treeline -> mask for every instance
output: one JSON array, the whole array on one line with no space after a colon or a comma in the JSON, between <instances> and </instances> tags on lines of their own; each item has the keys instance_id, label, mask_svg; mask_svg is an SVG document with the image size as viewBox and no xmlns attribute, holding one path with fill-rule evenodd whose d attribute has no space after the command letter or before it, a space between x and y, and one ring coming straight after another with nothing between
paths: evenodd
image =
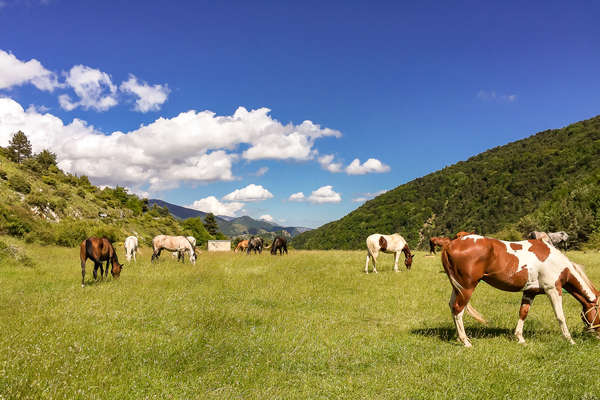
<instances>
[{"instance_id":1,"label":"treeline","mask_svg":"<svg viewBox=\"0 0 600 400\"><path fill-rule=\"evenodd\" d=\"M525 139L492 149L464 161L400 186L368 202L341 219L295 237L293 241L296 248L323 249L350 249L363 248L365 237L374 232L386 233L399 232L406 238L411 246L424 248L429 236L450 235L462 230L494 235L512 239L519 239L532 230L565 231L571 236L570 245L579 247L586 243L599 245L600 227L600 116L556 130L544 131Z\"/></svg>"},{"instance_id":2,"label":"treeline","mask_svg":"<svg viewBox=\"0 0 600 400\"><path fill-rule=\"evenodd\" d=\"M21 238L28 242L75 246L91 235L108 237L112 241L122 241L126 236L137 234L143 244L149 245L156 234L193 235L202 245L212 238L223 238L212 214L207 215L204 221L200 218L192 218L182 221L173 218L166 207L148 206L148 199L140 198L119 186L114 188L106 187L101 189L91 184L87 177L65 173L58 168L55 154L47 150L32 155L31 146L25 134L19 131L12 138L7 147L0 147L0 233Z\"/></svg>"}]
</instances>

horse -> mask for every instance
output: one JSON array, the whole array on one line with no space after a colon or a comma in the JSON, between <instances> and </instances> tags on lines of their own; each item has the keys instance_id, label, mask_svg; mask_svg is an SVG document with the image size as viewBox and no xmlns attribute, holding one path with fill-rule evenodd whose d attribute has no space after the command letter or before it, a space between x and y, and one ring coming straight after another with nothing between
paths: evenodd
<instances>
[{"instance_id":1,"label":"horse","mask_svg":"<svg viewBox=\"0 0 600 400\"><path fill-rule=\"evenodd\" d=\"M453 239L458 239L468 235L474 234L474 232L471 232L461 231L457 233Z\"/></svg>"},{"instance_id":2,"label":"horse","mask_svg":"<svg viewBox=\"0 0 600 400\"><path fill-rule=\"evenodd\" d=\"M400 252L403 252L405 256L405 265L409 271L411 267L413 255L412 255L405 239L400 235L396 233L389 235L384 235L376 233L369 236L366 240L367 250L368 250L366 260L365 269L365 273L368 273L369 259L372 259L373 267L373 272L377 273L376 266L376 261L379 251L386 253L394 253L394 271L398 273L398 263Z\"/></svg>"},{"instance_id":3,"label":"horse","mask_svg":"<svg viewBox=\"0 0 600 400\"><path fill-rule=\"evenodd\" d=\"M132 257L133 257L134 262L136 262L136 254L138 250L138 241L137 237L133 236L130 236L125 239L124 244L126 256L127 261L130 262Z\"/></svg>"},{"instance_id":4,"label":"horse","mask_svg":"<svg viewBox=\"0 0 600 400\"><path fill-rule=\"evenodd\" d=\"M569 236L566 232L562 231L558 231L560 232L550 232L547 234L550 240L555 247L560 248L560 244L564 245L562 246L565 251L567 250L567 243Z\"/></svg>"},{"instance_id":5,"label":"horse","mask_svg":"<svg viewBox=\"0 0 600 400\"><path fill-rule=\"evenodd\" d=\"M582 304L581 316L588 332L594 332L600 338L600 294L585 274L583 267L570 261L564 254L546 241L533 239L515 242L508 242L476 235L469 235L452 242L442 250L442 264L453 288L449 304L459 339L467 348L472 346L465 332L462 318L465 310L479 322L485 323L485 319L469 303L473 291L481 280L500 290L516 292L523 291L518 322L514 333L520 343L525 343L523 336L523 325L535 296L544 293L550 300L563 335L570 344L574 343L567 327L562 306L562 292L563 288Z\"/></svg>"},{"instance_id":6,"label":"horse","mask_svg":"<svg viewBox=\"0 0 600 400\"><path fill-rule=\"evenodd\" d=\"M271 245L271 249L270 251L272 255L276 255L278 249L281 256L284 251L286 255L287 253L288 255L287 244L287 240L281 236L277 236L273 241Z\"/></svg>"},{"instance_id":7,"label":"horse","mask_svg":"<svg viewBox=\"0 0 600 400\"><path fill-rule=\"evenodd\" d=\"M544 240L550 243L552 243L547 233L539 231L532 231L527 235L527 239L542 240Z\"/></svg>"},{"instance_id":8,"label":"horse","mask_svg":"<svg viewBox=\"0 0 600 400\"><path fill-rule=\"evenodd\" d=\"M100 277L108 276L109 263L113 264L112 265L111 273L114 279L119 278L123 265L119 263L117 254L109 240L105 238L90 237L80 243L80 254L82 277L82 287L84 287L85 271L85 267L87 259L91 259L94 263L93 275L95 280L97 280L97 271L100 267ZM106 270L103 269L102 261L106 261Z\"/></svg>"},{"instance_id":9,"label":"horse","mask_svg":"<svg viewBox=\"0 0 600 400\"><path fill-rule=\"evenodd\" d=\"M435 247L438 246L443 248L445 246L450 243L451 239L446 237L431 237L429 242L430 246L430 254L436 254L435 251Z\"/></svg>"},{"instance_id":10,"label":"horse","mask_svg":"<svg viewBox=\"0 0 600 400\"><path fill-rule=\"evenodd\" d=\"M173 252L178 252L178 260L181 259L184 261L184 253L188 251L190 260L195 266L196 257L194 249L190 242L186 237L182 236L157 235L153 239L152 243L153 247L153 254L151 260L152 262L158 259L163 249Z\"/></svg>"},{"instance_id":11,"label":"horse","mask_svg":"<svg viewBox=\"0 0 600 400\"><path fill-rule=\"evenodd\" d=\"M252 252L253 250L256 255L257 250L259 254L261 254L263 249L264 245L263 239L259 237L253 237L248 241L247 254L250 254L251 250Z\"/></svg>"},{"instance_id":12,"label":"horse","mask_svg":"<svg viewBox=\"0 0 600 400\"><path fill-rule=\"evenodd\" d=\"M195 237L191 236L186 236L186 238L190 243L194 249L194 252L196 252L196 241ZM184 254L179 252L174 252L170 254L172 254L172 258L177 258L179 262L183 257L184 259Z\"/></svg>"},{"instance_id":13,"label":"horse","mask_svg":"<svg viewBox=\"0 0 600 400\"><path fill-rule=\"evenodd\" d=\"M243 252L244 250L245 252L248 247L248 240L241 240L237 245L234 251L235 252L241 251Z\"/></svg>"}]
</instances>

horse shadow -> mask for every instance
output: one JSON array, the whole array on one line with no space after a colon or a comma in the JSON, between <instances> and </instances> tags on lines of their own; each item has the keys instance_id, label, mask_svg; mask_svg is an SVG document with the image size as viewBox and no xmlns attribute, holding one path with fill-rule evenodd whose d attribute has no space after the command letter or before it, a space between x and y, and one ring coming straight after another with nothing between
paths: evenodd
<instances>
[{"instance_id":1,"label":"horse shadow","mask_svg":"<svg viewBox=\"0 0 600 400\"><path fill-rule=\"evenodd\" d=\"M513 330L507 328L483 326L481 327L472 327L474 328L465 327L466 334L470 338L490 338L505 337L513 339L514 337ZM453 326L438 326L440 327L412 329L410 332L411 334L426 337L434 337L445 342L452 342L456 340L456 328Z\"/></svg>"}]
</instances>

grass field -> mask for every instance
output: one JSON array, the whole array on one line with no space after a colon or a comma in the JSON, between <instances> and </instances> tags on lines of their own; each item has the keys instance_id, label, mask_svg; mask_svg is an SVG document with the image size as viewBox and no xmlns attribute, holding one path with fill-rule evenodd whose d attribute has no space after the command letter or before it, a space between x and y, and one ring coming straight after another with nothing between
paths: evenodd
<instances>
[{"instance_id":1,"label":"grass field","mask_svg":"<svg viewBox=\"0 0 600 400\"><path fill-rule=\"evenodd\" d=\"M364 398L471 399L494 398L578 398L591 399L600 397L600 341L583 334L579 303L565 295L565 314L576 344L572 347L563 340L547 298L538 296L524 328L527 345L518 345L512 335L517 319L521 294L501 292L481 283L471 302L491 323L486 327L465 316L465 325L475 347L467 349L458 344L448 307L450 287L438 257L416 256L412 271L391 272L392 256L380 257L380 274L364 275L364 251L291 251L289 256L201 253L196 266L178 264L167 257L151 266L149 249L144 249L136 264L127 264L119 279L93 283L89 263L85 289L80 287L79 249L25 245L7 237L1 240L21 246L38 264L34 267L0 265L0 399L25 398L158 398L244 398L259 399L282 398ZM573 261L584 264L592 281L600 283L600 253L569 253Z\"/></svg>"}]
</instances>

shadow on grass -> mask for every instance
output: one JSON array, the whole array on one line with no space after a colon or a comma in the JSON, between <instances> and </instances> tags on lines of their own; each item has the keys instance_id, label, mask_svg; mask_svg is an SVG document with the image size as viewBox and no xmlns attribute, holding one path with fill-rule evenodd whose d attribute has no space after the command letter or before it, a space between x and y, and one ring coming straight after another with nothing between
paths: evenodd
<instances>
[{"instance_id":1,"label":"shadow on grass","mask_svg":"<svg viewBox=\"0 0 600 400\"><path fill-rule=\"evenodd\" d=\"M107 284L111 283L117 279L110 277L106 277L103 279L99 277L98 279L94 280L93 276L91 279L87 279L84 281L85 287L99 286L100 285Z\"/></svg>"},{"instance_id":2,"label":"shadow on grass","mask_svg":"<svg viewBox=\"0 0 600 400\"><path fill-rule=\"evenodd\" d=\"M437 337L439 340L452 342L456 340L456 330L454 326L442 326L444 327L424 328L411 330L410 333L416 335L428 337ZM492 338L502 336L510 338L514 338L513 331L507 328L491 327L483 326L476 328L465 328L467 336L471 338Z\"/></svg>"}]
</instances>

